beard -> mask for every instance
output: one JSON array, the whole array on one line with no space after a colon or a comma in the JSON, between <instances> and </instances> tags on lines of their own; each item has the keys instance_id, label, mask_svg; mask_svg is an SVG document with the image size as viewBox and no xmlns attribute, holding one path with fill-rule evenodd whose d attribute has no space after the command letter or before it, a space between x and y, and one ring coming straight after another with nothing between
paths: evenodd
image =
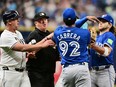
<instances>
[{"instance_id":1,"label":"beard","mask_svg":"<svg viewBox=\"0 0 116 87\"><path fill-rule=\"evenodd\" d=\"M106 30L107 30L107 28L103 28L99 30L101 31L99 32L102 32Z\"/></svg>"}]
</instances>

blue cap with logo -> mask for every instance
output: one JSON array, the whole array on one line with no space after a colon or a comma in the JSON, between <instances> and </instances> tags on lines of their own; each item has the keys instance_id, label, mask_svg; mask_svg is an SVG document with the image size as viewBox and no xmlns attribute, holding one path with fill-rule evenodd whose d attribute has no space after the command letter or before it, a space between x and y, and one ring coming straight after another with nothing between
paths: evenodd
<instances>
[{"instance_id":1,"label":"blue cap with logo","mask_svg":"<svg viewBox=\"0 0 116 87\"><path fill-rule=\"evenodd\" d=\"M74 10L75 9L70 8L66 8L63 12L63 19L69 20L73 20L77 18L76 13Z\"/></svg>"},{"instance_id":2,"label":"blue cap with logo","mask_svg":"<svg viewBox=\"0 0 116 87\"><path fill-rule=\"evenodd\" d=\"M107 14L105 14L100 17L98 17L99 21L101 19L103 19L109 22L113 25L114 25L114 20L111 15Z\"/></svg>"}]
</instances>

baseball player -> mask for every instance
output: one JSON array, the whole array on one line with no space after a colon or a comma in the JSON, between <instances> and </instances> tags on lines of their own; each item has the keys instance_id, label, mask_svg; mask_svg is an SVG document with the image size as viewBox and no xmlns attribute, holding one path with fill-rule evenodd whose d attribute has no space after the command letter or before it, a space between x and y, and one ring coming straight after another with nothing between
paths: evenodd
<instances>
[{"instance_id":1,"label":"baseball player","mask_svg":"<svg viewBox=\"0 0 116 87\"><path fill-rule=\"evenodd\" d=\"M90 76L88 68L88 56L87 45L89 44L90 40L90 32L88 30L82 29L75 27L76 15L75 11L71 8L68 8L64 10L63 15L63 20L65 24L65 26L59 26L54 32L53 40L54 40L57 45L61 58L61 63L63 66L62 75L62 79L63 87L91 87L91 83Z\"/></svg>"},{"instance_id":2,"label":"baseball player","mask_svg":"<svg viewBox=\"0 0 116 87\"><path fill-rule=\"evenodd\" d=\"M56 81L55 87L62 87L62 74L60 74L60 75L57 82ZM88 29L88 25L86 21L81 27L83 29ZM76 21L77 21L81 20L77 17Z\"/></svg>"},{"instance_id":3,"label":"baseball player","mask_svg":"<svg viewBox=\"0 0 116 87\"><path fill-rule=\"evenodd\" d=\"M113 61L114 44L115 40L115 29L113 25L114 25L114 20L109 14L105 14L100 17L97 18L101 21L99 21L99 26L98 26L100 33L97 37L95 42L92 40L90 52L91 58L91 66L92 70L91 71L91 75L92 87L114 87L115 75L115 73L113 65L114 64ZM82 20L81 19L81 23L76 23L77 27L78 25L80 26L79 24L83 23L87 21L87 19L95 19L95 17L89 16L87 17Z\"/></svg>"},{"instance_id":4,"label":"baseball player","mask_svg":"<svg viewBox=\"0 0 116 87\"><path fill-rule=\"evenodd\" d=\"M25 57L26 59L25 51L31 52L32 51L37 51L41 49L42 48L47 47L51 45L54 45L52 41L51 40L47 40L46 38L35 44L36 45L25 44L24 40L21 34L17 29L18 29L19 17L20 17L17 11L11 10L10 11L6 11L3 15L3 21L6 26L6 28L2 33L0 39L1 55L0 60L1 58L0 63L0 87L31 87L30 84L30 83L26 70L25 71L26 62Z\"/></svg>"}]
</instances>

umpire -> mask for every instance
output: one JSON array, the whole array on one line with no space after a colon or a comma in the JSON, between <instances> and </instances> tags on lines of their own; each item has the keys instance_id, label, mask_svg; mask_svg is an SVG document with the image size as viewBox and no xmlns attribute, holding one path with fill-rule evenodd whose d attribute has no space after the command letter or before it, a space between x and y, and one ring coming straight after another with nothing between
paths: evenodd
<instances>
[{"instance_id":1,"label":"umpire","mask_svg":"<svg viewBox=\"0 0 116 87\"><path fill-rule=\"evenodd\" d=\"M57 60L59 60L59 56L58 52L55 48L51 47L46 47L48 48L42 49L34 55L37 57L33 58L29 58L27 62L27 67L28 73L31 83L31 87L54 87L54 75L56 63ZM38 42L44 38L48 35L50 34L50 32L46 30L48 24L48 20L49 16L45 15L47 14L43 12L40 12L36 14L34 18L34 20L35 30L31 32L26 40L26 43L33 44L37 43Z\"/></svg>"}]
</instances>

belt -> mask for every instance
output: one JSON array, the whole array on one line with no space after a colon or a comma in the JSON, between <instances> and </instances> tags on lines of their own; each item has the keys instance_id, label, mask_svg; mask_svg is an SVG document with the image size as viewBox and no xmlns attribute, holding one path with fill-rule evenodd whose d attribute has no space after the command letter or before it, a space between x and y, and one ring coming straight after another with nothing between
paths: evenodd
<instances>
[{"instance_id":1,"label":"belt","mask_svg":"<svg viewBox=\"0 0 116 87\"><path fill-rule=\"evenodd\" d=\"M71 64L67 64L63 65L63 68L65 68L71 65L73 66L76 65L85 65L87 63L83 62L81 63Z\"/></svg>"},{"instance_id":2,"label":"belt","mask_svg":"<svg viewBox=\"0 0 116 87\"><path fill-rule=\"evenodd\" d=\"M24 68L10 68L6 66L3 66L2 69L5 70L14 70L20 72L22 72L26 69Z\"/></svg>"},{"instance_id":3,"label":"belt","mask_svg":"<svg viewBox=\"0 0 116 87\"><path fill-rule=\"evenodd\" d=\"M106 69L110 67L112 65L105 65L101 66L95 66L91 67L92 69L98 71Z\"/></svg>"}]
</instances>

